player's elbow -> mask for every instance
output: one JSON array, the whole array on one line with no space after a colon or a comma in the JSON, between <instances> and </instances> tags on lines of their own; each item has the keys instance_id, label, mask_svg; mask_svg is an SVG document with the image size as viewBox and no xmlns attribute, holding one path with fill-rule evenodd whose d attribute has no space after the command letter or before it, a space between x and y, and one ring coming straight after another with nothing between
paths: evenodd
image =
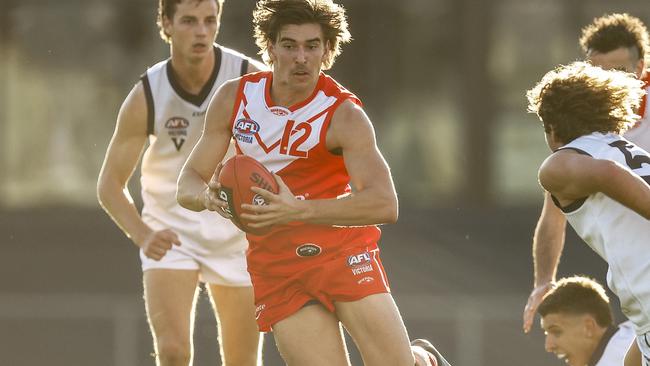
<instances>
[{"instance_id":1,"label":"player's elbow","mask_svg":"<svg viewBox=\"0 0 650 366\"><path fill-rule=\"evenodd\" d=\"M97 182L96 189L96 196L98 201L102 207L105 207L107 203L110 199L110 190L111 185L107 178L101 174Z\"/></svg>"},{"instance_id":2,"label":"player's elbow","mask_svg":"<svg viewBox=\"0 0 650 366\"><path fill-rule=\"evenodd\" d=\"M382 213L379 221L386 224L393 224L397 222L399 214L398 203L396 197L388 197L382 201L381 210L377 210Z\"/></svg>"}]
</instances>

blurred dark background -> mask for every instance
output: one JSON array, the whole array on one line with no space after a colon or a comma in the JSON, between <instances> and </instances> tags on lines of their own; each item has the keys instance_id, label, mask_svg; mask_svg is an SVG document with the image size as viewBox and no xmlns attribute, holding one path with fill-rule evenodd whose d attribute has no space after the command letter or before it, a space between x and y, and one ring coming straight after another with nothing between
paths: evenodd
<instances>
[{"instance_id":1,"label":"blurred dark background","mask_svg":"<svg viewBox=\"0 0 650 366\"><path fill-rule=\"evenodd\" d=\"M581 58L577 42L581 27L607 12L627 12L650 22L648 0L454 0L344 1L347 9L354 41L346 46L329 74L361 97L377 131L378 142L392 169L399 194L401 214L399 224L383 227L382 254L398 302L411 336L429 338L458 366L561 365L543 350L543 336L538 327L528 336L521 331L521 314L532 283L531 236L543 198L536 179L537 168L548 153L537 118L525 112L524 92L554 66ZM95 183L121 101L146 67L169 55L155 25L156 0L63 0L57 1L1 0L0 9L0 365L153 365L151 339L144 315L140 267L137 250L101 210L95 199ZM253 56L257 51L252 39L251 13L254 0L226 0L218 42ZM570 231L559 275L585 273L604 282L606 265ZM195 339L195 365L218 365L215 322L204 294L199 305ZM266 336L265 366L281 365L271 334ZM130 189L137 199L137 178ZM352 349L355 365L361 363Z\"/></svg>"}]
</instances>

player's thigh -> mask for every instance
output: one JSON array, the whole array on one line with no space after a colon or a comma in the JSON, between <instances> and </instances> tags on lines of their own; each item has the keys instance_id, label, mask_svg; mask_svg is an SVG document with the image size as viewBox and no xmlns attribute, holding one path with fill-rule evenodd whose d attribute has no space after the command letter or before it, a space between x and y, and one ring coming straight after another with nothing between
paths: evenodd
<instances>
[{"instance_id":1,"label":"player's thigh","mask_svg":"<svg viewBox=\"0 0 650 366\"><path fill-rule=\"evenodd\" d=\"M198 274L197 270L151 269L143 273L144 294L148 320L155 336L160 342L163 338L171 342L189 342L191 325L197 292Z\"/></svg>"},{"instance_id":2,"label":"player's thigh","mask_svg":"<svg viewBox=\"0 0 650 366\"><path fill-rule=\"evenodd\" d=\"M349 361L339 321L334 314L328 311L321 304L311 304L302 308L297 312L273 325L272 329L278 349L287 365L292 366L308 365L313 366L349 366Z\"/></svg>"},{"instance_id":3,"label":"player's thigh","mask_svg":"<svg viewBox=\"0 0 650 366\"><path fill-rule=\"evenodd\" d=\"M335 302L336 314L348 331L359 349L366 366L383 365L389 364L396 366L404 365L412 366L414 362L406 329L402 319L391 295L387 293L380 293L367 296L360 300L349 302Z\"/></svg>"},{"instance_id":4,"label":"player's thigh","mask_svg":"<svg viewBox=\"0 0 650 366\"><path fill-rule=\"evenodd\" d=\"M221 333L221 343L225 353L234 352L240 353L242 352L256 354L260 344L260 334L255 319L255 310L253 290L251 286L241 287L236 287L210 284L209 289L210 293L218 320Z\"/></svg>"}]
</instances>

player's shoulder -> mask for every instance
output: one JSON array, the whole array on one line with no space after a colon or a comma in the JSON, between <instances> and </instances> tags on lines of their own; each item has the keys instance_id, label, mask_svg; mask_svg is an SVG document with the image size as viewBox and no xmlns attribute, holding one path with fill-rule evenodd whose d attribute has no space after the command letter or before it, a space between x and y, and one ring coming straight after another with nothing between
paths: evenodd
<instances>
[{"instance_id":1,"label":"player's shoulder","mask_svg":"<svg viewBox=\"0 0 650 366\"><path fill-rule=\"evenodd\" d=\"M219 44L215 44L215 47L217 47L221 50L222 54L234 60L247 62L247 72L265 71L269 69L265 64L243 53L228 47Z\"/></svg>"}]
</instances>

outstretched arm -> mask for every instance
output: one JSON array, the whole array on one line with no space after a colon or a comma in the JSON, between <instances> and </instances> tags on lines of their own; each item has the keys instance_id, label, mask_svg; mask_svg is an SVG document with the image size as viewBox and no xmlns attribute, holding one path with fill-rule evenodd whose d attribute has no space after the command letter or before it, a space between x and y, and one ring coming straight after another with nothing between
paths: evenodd
<instances>
[{"instance_id":1,"label":"outstretched arm","mask_svg":"<svg viewBox=\"0 0 650 366\"><path fill-rule=\"evenodd\" d=\"M263 195L269 204L264 206L242 205L245 210L253 212L253 214L242 214L241 217L251 222L250 226L257 228L297 221L329 225L348 226L361 226L396 222L398 214L398 202L391 175L387 164L376 145L374 130L370 121L362 108L347 100L335 112L327 134L327 146L330 151L341 149L352 186L356 189L352 194L338 199L297 200L280 179L276 175L281 191L276 195L259 188L252 188L257 193Z\"/></svg>"},{"instance_id":2,"label":"outstretched arm","mask_svg":"<svg viewBox=\"0 0 650 366\"><path fill-rule=\"evenodd\" d=\"M558 207L553 203L549 193L545 192L543 208L535 230L533 242L534 285L526 305L523 316L523 327L525 332L529 332L532 327L536 311L544 296L552 287L556 274L561 254L564 246L566 222L564 215Z\"/></svg>"}]
</instances>

